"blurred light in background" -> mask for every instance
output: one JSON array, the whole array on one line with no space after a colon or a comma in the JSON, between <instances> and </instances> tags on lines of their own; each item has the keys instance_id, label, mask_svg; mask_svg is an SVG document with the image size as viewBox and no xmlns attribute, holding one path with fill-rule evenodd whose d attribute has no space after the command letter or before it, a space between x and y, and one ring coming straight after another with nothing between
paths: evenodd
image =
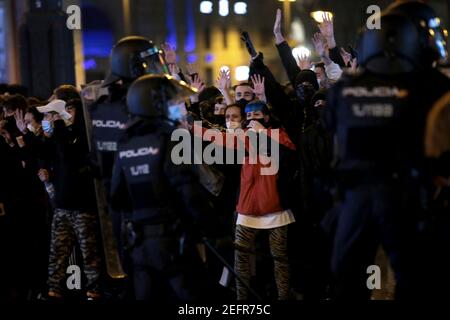
<instances>
[{"instance_id":1,"label":"blurred light in background","mask_svg":"<svg viewBox=\"0 0 450 320\"><path fill-rule=\"evenodd\" d=\"M243 2L236 2L234 5L234 10L235 14L239 15L243 15L247 14L247 3Z\"/></svg>"},{"instance_id":2,"label":"blurred light in background","mask_svg":"<svg viewBox=\"0 0 450 320\"><path fill-rule=\"evenodd\" d=\"M235 69L235 77L237 81L246 81L250 78L249 77L250 70L248 66L240 66Z\"/></svg>"},{"instance_id":3,"label":"blurred light in background","mask_svg":"<svg viewBox=\"0 0 450 320\"><path fill-rule=\"evenodd\" d=\"M210 63L212 63L215 59L214 55L210 53L209 53L205 55L205 62L209 64Z\"/></svg>"},{"instance_id":4,"label":"blurred light in background","mask_svg":"<svg viewBox=\"0 0 450 320\"><path fill-rule=\"evenodd\" d=\"M298 44L303 43L305 42L306 34L304 25L301 19L299 18L295 18L291 25L291 32L290 37Z\"/></svg>"},{"instance_id":5,"label":"blurred light in background","mask_svg":"<svg viewBox=\"0 0 450 320\"><path fill-rule=\"evenodd\" d=\"M187 57L187 61L189 64L193 64L193 63L197 62L198 58L196 54L188 54Z\"/></svg>"},{"instance_id":6,"label":"blurred light in background","mask_svg":"<svg viewBox=\"0 0 450 320\"><path fill-rule=\"evenodd\" d=\"M299 46L295 48L292 51L293 56L297 59L299 58L297 57L309 57L311 56L311 52L307 47L303 46Z\"/></svg>"},{"instance_id":7,"label":"blurred light in background","mask_svg":"<svg viewBox=\"0 0 450 320\"><path fill-rule=\"evenodd\" d=\"M175 12L175 0L165 0L166 10L166 28L167 32L166 37L166 42L170 44L176 51L177 48L177 34L176 25L177 27L176 21L177 23Z\"/></svg>"},{"instance_id":8,"label":"blurred light in background","mask_svg":"<svg viewBox=\"0 0 450 320\"><path fill-rule=\"evenodd\" d=\"M194 12L193 0L186 0L185 3L185 17L186 21L185 28L185 37L184 42L185 40L184 48L185 52L190 53L195 51L196 49L196 31L194 17L195 17Z\"/></svg>"},{"instance_id":9,"label":"blurred light in background","mask_svg":"<svg viewBox=\"0 0 450 320\"><path fill-rule=\"evenodd\" d=\"M92 59L85 60L84 63L84 69L87 70L93 70L97 68L97 64L95 59L92 58Z\"/></svg>"},{"instance_id":10,"label":"blurred light in background","mask_svg":"<svg viewBox=\"0 0 450 320\"><path fill-rule=\"evenodd\" d=\"M7 47L7 33L9 29L7 23L6 18L6 9L4 3L0 2L0 82L5 83L3 82L8 82L8 74Z\"/></svg>"},{"instance_id":11,"label":"blurred light in background","mask_svg":"<svg viewBox=\"0 0 450 320\"><path fill-rule=\"evenodd\" d=\"M321 23L325 20L323 20L323 15L325 14L330 16L330 18L333 18L333 14L331 12L325 11L313 11L315 12L311 12L311 16L317 23Z\"/></svg>"},{"instance_id":12,"label":"blurred light in background","mask_svg":"<svg viewBox=\"0 0 450 320\"><path fill-rule=\"evenodd\" d=\"M109 57L112 48L114 44L114 36L111 30L85 30L83 33L83 41L84 55L87 57L101 57L105 58Z\"/></svg>"},{"instance_id":13,"label":"blurred light in background","mask_svg":"<svg viewBox=\"0 0 450 320\"><path fill-rule=\"evenodd\" d=\"M200 4L200 12L204 14L211 14L213 10L213 3L210 1L202 1Z\"/></svg>"},{"instance_id":14,"label":"blurred light in background","mask_svg":"<svg viewBox=\"0 0 450 320\"><path fill-rule=\"evenodd\" d=\"M111 51L111 49L115 42L112 24L107 15L105 15L103 11L94 5L88 4L83 4L82 9L83 27L82 31L83 35L83 48L86 61L92 58L109 58Z\"/></svg>"},{"instance_id":15,"label":"blurred light in background","mask_svg":"<svg viewBox=\"0 0 450 320\"><path fill-rule=\"evenodd\" d=\"M219 3L219 15L222 16L228 16L229 12L229 1L227 0L220 0Z\"/></svg>"}]
</instances>

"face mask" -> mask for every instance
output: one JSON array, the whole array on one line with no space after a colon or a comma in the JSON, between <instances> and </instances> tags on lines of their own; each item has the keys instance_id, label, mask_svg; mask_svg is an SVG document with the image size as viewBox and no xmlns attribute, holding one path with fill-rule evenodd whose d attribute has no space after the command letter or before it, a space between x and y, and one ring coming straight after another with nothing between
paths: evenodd
<instances>
[{"instance_id":1,"label":"face mask","mask_svg":"<svg viewBox=\"0 0 450 320\"><path fill-rule=\"evenodd\" d=\"M241 99L237 101L236 100L236 104L240 106L240 107L244 109L247 105L250 102L243 98Z\"/></svg>"},{"instance_id":2,"label":"face mask","mask_svg":"<svg viewBox=\"0 0 450 320\"><path fill-rule=\"evenodd\" d=\"M179 104L170 106L168 108L168 116L167 114L168 119L169 119L175 122L179 122L181 119L187 115L187 111L185 105L185 103L184 102Z\"/></svg>"},{"instance_id":3,"label":"face mask","mask_svg":"<svg viewBox=\"0 0 450 320\"><path fill-rule=\"evenodd\" d=\"M42 126L44 133L46 133L48 135L52 135L53 133L53 129L52 124L51 122L47 120L43 120L42 122Z\"/></svg>"},{"instance_id":4,"label":"face mask","mask_svg":"<svg viewBox=\"0 0 450 320\"><path fill-rule=\"evenodd\" d=\"M263 117L262 119L261 117L261 119L257 119L247 120L245 123L245 128L248 128L248 124L249 125L251 121L256 121L263 125L266 129L268 124Z\"/></svg>"},{"instance_id":5,"label":"face mask","mask_svg":"<svg viewBox=\"0 0 450 320\"><path fill-rule=\"evenodd\" d=\"M233 130L237 130L235 129L241 128L241 123L237 122L229 121L227 121L226 124L227 129Z\"/></svg>"},{"instance_id":6,"label":"face mask","mask_svg":"<svg viewBox=\"0 0 450 320\"><path fill-rule=\"evenodd\" d=\"M311 85L298 85L296 89L297 96L300 101L304 103L309 103L311 100L314 94L314 87Z\"/></svg>"},{"instance_id":7,"label":"face mask","mask_svg":"<svg viewBox=\"0 0 450 320\"><path fill-rule=\"evenodd\" d=\"M27 128L31 133L35 134L37 131L37 130L32 124L28 124L27 127Z\"/></svg>"}]
</instances>

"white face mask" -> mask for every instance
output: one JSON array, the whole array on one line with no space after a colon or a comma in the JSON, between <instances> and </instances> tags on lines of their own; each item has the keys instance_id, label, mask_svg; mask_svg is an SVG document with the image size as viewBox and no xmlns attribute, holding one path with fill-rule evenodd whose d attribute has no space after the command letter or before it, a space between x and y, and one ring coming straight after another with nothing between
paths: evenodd
<instances>
[{"instance_id":1,"label":"white face mask","mask_svg":"<svg viewBox=\"0 0 450 320\"><path fill-rule=\"evenodd\" d=\"M32 124L28 124L27 127L27 128L30 132L34 134L34 132L35 134L37 130Z\"/></svg>"},{"instance_id":2,"label":"white face mask","mask_svg":"<svg viewBox=\"0 0 450 320\"><path fill-rule=\"evenodd\" d=\"M239 128L241 128L241 124L239 122L227 121L226 124L227 129L235 130Z\"/></svg>"}]
</instances>

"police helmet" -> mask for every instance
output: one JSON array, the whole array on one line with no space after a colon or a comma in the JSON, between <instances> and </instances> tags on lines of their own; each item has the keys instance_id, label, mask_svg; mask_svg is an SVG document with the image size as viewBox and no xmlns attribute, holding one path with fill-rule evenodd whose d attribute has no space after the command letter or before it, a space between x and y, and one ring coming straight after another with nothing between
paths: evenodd
<instances>
[{"instance_id":1,"label":"police helmet","mask_svg":"<svg viewBox=\"0 0 450 320\"><path fill-rule=\"evenodd\" d=\"M127 98L128 112L133 115L148 118L156 118L160 117L165 118L169 118L168 111L170 104L182 103L189 97L196 94L196 90L188 86L185 82L176 80L172 77L167 75L145 75L136 80L131 86L128 91Z\"/></svg>"},{"instance_id":2,"label":"police helmet","mask_svg":"<svg viewBox=\"0 0 450 320\"><path fill-rule=\"evenodd\" d=\"M111 70L109 75L102 85L104 87L108 86L120 80L132 81L146 74L168 74L169 72L162 51L153 44L153 42L144 37L136 36L130 36L120 40L112 49L110 60L111 60Z\"/></svg>"},{"instance_id":3,"label":"police helmet","mask_svg":"<svg viewBox=\"0 0 450 320\"><path fill-rule=\"evenodd\" d=\"M420 47L418 31L410 20L402 15L396 14L384 14L380 16L382 29L368 29L359 37L359 62L364 68L377 73L392 74L413 71L420 67Z\"/></svg>"},{"instance_id":4,"label":"police helmet","mask_svg":"<svg viewBox=\"0 0 450 320\"><path fill-rule=\"evenodd\" d=\"M422 58L423 63L429 66L434 62L447 59L448 57L447 41L448 35L441 26L441 20L430 6L420 1L400 1L392 4L387 8L387 12L401 14L409 18L413 23L419 32Z\"/></svg>"}]
</instances>

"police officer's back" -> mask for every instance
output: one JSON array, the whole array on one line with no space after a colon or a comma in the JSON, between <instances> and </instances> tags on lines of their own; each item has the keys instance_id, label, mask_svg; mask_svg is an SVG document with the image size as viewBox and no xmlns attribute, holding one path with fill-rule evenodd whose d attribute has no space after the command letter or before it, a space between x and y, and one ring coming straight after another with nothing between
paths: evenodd
<instances>
[{"instance_id":1,"label":"police officer's back","mask_svg":"<svg viewBox=\"0 0 450 320\"><path fill-rule=\"evenodd\" d=\"M411 192L418 158L415 143L410 143L415 108L421 108L412 101L414 88L411 76L420 62L419 36L415 26L404 16L391 14L381 16L382 30L367 30L362 37L360 59L364 69L360 74L353 77L345 78L332 89L325 117L329 130L336 135L338 147L338 164L337 169L344 195L338 219L332 257L332 270L335 276L337 285L336 292L338 298L351 298L355 299L368 298L367 276L367 268L374 263L375 254L379 244L383 244L396 275L397 285L397 297L415 294L412 289L414 276L413 252L415 245L415 194Z\"/></svg>"}]
</instances>

